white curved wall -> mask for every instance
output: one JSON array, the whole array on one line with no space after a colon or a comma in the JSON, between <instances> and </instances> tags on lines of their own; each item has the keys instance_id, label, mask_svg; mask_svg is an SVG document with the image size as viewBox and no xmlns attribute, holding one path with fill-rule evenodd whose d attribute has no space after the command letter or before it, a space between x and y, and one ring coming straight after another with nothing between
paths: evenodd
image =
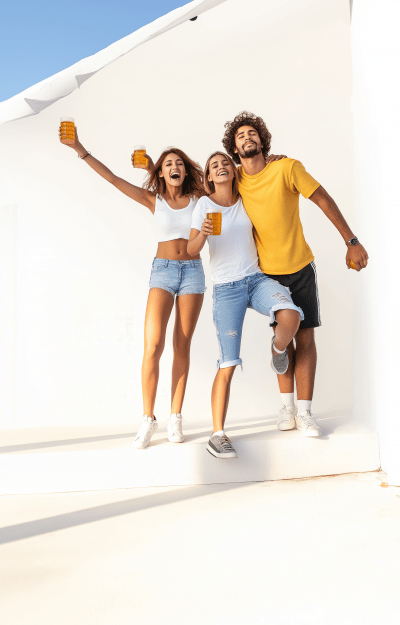
<instances>
[{"instance_id":1,"label":"white curved wall","mask_svg":"<svg viewBox=\"0 0 400 625\"><path fill-rule=\"evenodd\" d=\"M379 434L382 468L388 473L390 483L400 485L400 424L396 395L399 373L400 334L398 328L400 297L398 270L398 254L400 226L398 181L400 168L400 125L399 121L400 99L399 77L400 73L400 4L394 0L354 0L352 15L352 39L354 82L355 176L355 220L357 231L362 239L370 241L370 268L360 276L356 290L355 307L363 313L354 319L354 413L376 427Z\"/></svg>"},{"instance_id":2,"label":"white curved wall","mask_svg":"<svg viewBox=\"0 0 400 625\"><path fill-rule=\"evenodd\" d=\"M142 351L142 332L150 264L157 246L151 214L109 186L57 140L59 115L75 116L82 144L118 174L140 185L143 174L133 171L129 162L133 144L144 142L155 157L166 145L177 144L203 165L210 151L220 148L224 122L244 108L263 115L273 135L272 151L298 158L335 198L347 219L353 223L350 23L348 0L269 0L230 0L215 9L146 44L99 72L77 91L36 116L0 127L1 221L7 224L8 260L16 258L6 276L1 274L1 293L15 292L15 302L2 320L0 371L7 371L6 398L0 405L0 427L130 422L141 414L140 370ZM314 406L317 413L351 410L352 292L360 276L347 270L344 261L346 249L338 233L313 203L301 199L302 218L307 239L315 253L319 276L323 326L317 333L319 360ZM277 383L269 365L269 331L266 320L249 310L243 338L244 373L237 371L233 385L230 414L275 415L279 405ZM210 393L218 350L211 315L211 282L208 291L193 346L192 365L185 408L185 416L210 419ZM156 412L160 419L166 418L169 408L172 325L164 356ZM207 250L203 254L207 272Z\"/></svg>"}]
</instances>

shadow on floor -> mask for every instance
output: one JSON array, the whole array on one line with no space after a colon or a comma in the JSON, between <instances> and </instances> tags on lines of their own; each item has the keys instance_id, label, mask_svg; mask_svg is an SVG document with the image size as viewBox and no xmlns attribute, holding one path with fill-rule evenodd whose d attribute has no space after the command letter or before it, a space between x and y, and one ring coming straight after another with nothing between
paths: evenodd
<instances>
[{"instance_id":1,"label":"shadow on floor","mask_svg":"<svg viewBox=\"0 0 400 625\"><path fill-rule=\"evenodd\" d=\"M68 445L75 445L109 440L113 440L125 438L129 438L134 436L134 432L130 432L128 433L115 434L71 439L65 439L50 441L4 446L0 447L0 454L9 453L20 451L27 451L37 449L54 447Z\"/></svg>"},{"instance_id":2,"label":"shadow on floor","mask_svg":"<svg viewBox=\"0 0 400 625\"><path fill-rule=\"evenodd\" d=\"M0 528L0 544L5 544L61 530L137 512L142 510L170 504L189 499L206 496L211 493L242 488L252 483L246 483L221 484L202 486L187 486L174 491L170 490L140 497L84 509L72 512L26 522Z\"/></svg>"}]
</instances>

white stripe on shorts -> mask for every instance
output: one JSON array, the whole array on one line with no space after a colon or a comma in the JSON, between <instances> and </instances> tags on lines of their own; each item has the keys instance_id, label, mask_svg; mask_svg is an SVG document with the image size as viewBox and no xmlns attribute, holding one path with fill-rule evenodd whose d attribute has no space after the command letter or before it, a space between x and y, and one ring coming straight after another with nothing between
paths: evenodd
<instances>
[{"instance_id":1,"label":"white stripe on shorts","mask_svg":"<svg viewBox=\"0 0 400 625\"><path fill-rule=\"evenodd\" d=\"M318 308L318 322L321 326L320 309L320 305L318 289L317 275L315 263L313 260L311 263L310 263L313 269L315 277L316 293Z\"/></svg>"}]
</instances>

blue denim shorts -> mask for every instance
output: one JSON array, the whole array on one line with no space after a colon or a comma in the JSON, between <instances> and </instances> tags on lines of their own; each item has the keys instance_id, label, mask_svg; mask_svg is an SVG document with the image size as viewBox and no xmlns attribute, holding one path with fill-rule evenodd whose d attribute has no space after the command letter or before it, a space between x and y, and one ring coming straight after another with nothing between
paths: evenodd
<instances>
[{"instance_id":1,"label":"blue denim shorts","mask_svg":"<svg viewBox=\"0 0 400 625\"><path fill-rule=\"evenodd\" d=\"M275 312L282 309L290 309L298 311L302 321L304 317L303 311L293 303L289 290L263 273L256 273L238 281L214 285L213 294L213 316L219 344L220 357L217 363L217 368L224 368L241 364L240 351L243 323L247 308L251 308L262 314L270 317L270 326L275 322Z\"/></svg>"},{"instance_id":2,"label":"blue denim shorts","mask_svg":"<svg viewBox=\"0 0 400 625\"><path fill-rule=\"evenodd\" d=\"M154 258L151 273L149 285L150 288L160 288L166 290L174 296L193 294L201 294L205 292L205 276L201 259L180 261L166 259Z\"/></svg>"}]
</instances>

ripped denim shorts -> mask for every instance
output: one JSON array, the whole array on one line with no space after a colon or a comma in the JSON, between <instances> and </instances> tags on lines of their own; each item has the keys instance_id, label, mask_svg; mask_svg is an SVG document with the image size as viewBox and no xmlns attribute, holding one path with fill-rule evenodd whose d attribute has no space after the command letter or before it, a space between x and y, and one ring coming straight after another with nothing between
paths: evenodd
<instances>
[{"instance_id":1,"label":"ripped denim shorts","mask_svg":"<svg viewBox=\"0 0 400 625\"><path fill-rule=\"evenodd\" d=\"M302 321L304 317L302 309L296 306L293 302L288 289L259 271L238 281L214 285L213 292L213 316L218 338L220 355L217 365L220 369L241 364L240 351L243 323L247 309L251 308L270 318L269 325L273 325L275 321L275 312L282 309L290 309L298 311Z\"/></svg>"},{"instance_id":2,"label":"ripped denim shorts","mask_svg":"<svg viewBox=\"0 0 400 625\"><path fill-rule=\"evenodd\" d=\"M205 276L201 259L179 261L159 258L154 258L151 273L149 285L150 288L160 288L169 292L174 296L193 294L201 294L205 292Z\"/></svg>"}]
</instances>

